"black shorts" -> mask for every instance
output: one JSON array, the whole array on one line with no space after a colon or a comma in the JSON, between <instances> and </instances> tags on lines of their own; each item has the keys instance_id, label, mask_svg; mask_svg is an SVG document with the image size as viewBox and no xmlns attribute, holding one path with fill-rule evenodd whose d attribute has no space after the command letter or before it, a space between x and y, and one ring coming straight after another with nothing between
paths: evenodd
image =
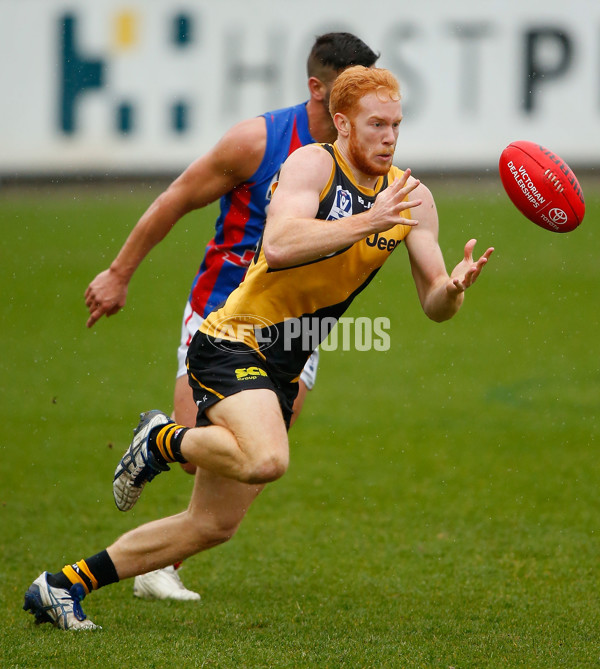
<instances>
[{"instance_id":1,"label":"black shorts","mask_svg":"<svg viewBox=\"0 0 600 669\"><path fill-rule=\"evenodd\" d=\"M196 426L211 424L204 412L212 405L225 398L247 389L270 389L277 395L285 423L289 429L293 408L293 404L298 392L298 381L287 381L270 368L266 361L251 348L240 342L227 342L227 351L219 347L214 338L198 330L193 338L188 350L187 361L188 380L193 392L193 398L198 408Z\"/></svg>"}]
</instances>

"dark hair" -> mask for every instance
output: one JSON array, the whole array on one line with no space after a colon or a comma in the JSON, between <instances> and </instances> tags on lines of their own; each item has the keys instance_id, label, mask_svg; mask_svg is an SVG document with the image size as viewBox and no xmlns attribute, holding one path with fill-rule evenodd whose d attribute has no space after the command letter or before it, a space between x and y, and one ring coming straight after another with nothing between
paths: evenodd
<instances>
[{"instance_id":1,"label":"dark hair","mask_svg":"<svg viewBox=\"0 0 600 669\"><path fill-rule=\"evenodd\" d=\"M327 71L336 75L349 66L358 65L369 67L374 65L380 54L376 53L361 40L353 34L342 32L332 32L317 37L309 55L307 63L307 73L309 77L314 76L322 80L328 79Z\"/></svg>"}]
</instances>

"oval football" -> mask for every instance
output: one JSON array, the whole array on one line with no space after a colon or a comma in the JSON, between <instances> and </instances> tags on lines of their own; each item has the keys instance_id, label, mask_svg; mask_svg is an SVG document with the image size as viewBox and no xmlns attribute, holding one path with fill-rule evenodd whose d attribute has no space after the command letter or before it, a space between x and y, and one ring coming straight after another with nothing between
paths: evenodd
<instances>
[{"instance_id":1,"label":"oval football","mask_svg":"<svg viewBox=\"0 0 600 669\"><path fill-rule=\"evenodd\" d=\"M522 140L513 142L504 149L500 157L499 170L503 187L513 203L522 214L537 225L552 232L563 233L571 231L577 227L584 218L585 206L583 192L575 175L566 163L555 153L536 143Z\"/></svg>"}]
</instances>

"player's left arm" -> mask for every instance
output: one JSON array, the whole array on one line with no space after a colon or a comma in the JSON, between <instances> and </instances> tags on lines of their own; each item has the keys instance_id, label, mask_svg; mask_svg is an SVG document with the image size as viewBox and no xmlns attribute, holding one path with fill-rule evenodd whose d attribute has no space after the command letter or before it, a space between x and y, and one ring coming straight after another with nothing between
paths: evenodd
<instances>
[{"instance_id":1,"label":"player's left arm","mask_svg":"<svg viewBox=\"0 0 600 669\"><path fill-rule=\"evenodd\" d=\"M411 229L405 240L409 256L412 273L423 310L428 317L437 322L447 320L455 315L463 303L465 290L475 282L488 260L494 249L490 247L475 261L473 257L473 251L476 243L476 239L469 240L465 246L463 259L459 262L449 275L446 269L444 259L438 242L439 224L435 203L430 191L421 183L414 192L414 196L421 199L422 203L418 211L418 224Z\"/></svg>"}]
</instances>

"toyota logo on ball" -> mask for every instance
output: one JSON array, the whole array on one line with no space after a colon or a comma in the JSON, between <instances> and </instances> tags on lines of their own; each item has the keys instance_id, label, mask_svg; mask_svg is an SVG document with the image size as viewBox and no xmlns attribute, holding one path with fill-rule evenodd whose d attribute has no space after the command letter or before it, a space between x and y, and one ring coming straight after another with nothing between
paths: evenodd
<instances>
[{"instance_id":1,"label":"toyota logo on ball","mask_svg":"<svg viewBox=\"0 0 600 669\"><path fill-rule=\"evenodd\" d=\"M554 208L548 211L548 215L551 221L558 225L564 225L568 219L567 215L564 210L558 208Z\"/></svg>"}]
</instances>

